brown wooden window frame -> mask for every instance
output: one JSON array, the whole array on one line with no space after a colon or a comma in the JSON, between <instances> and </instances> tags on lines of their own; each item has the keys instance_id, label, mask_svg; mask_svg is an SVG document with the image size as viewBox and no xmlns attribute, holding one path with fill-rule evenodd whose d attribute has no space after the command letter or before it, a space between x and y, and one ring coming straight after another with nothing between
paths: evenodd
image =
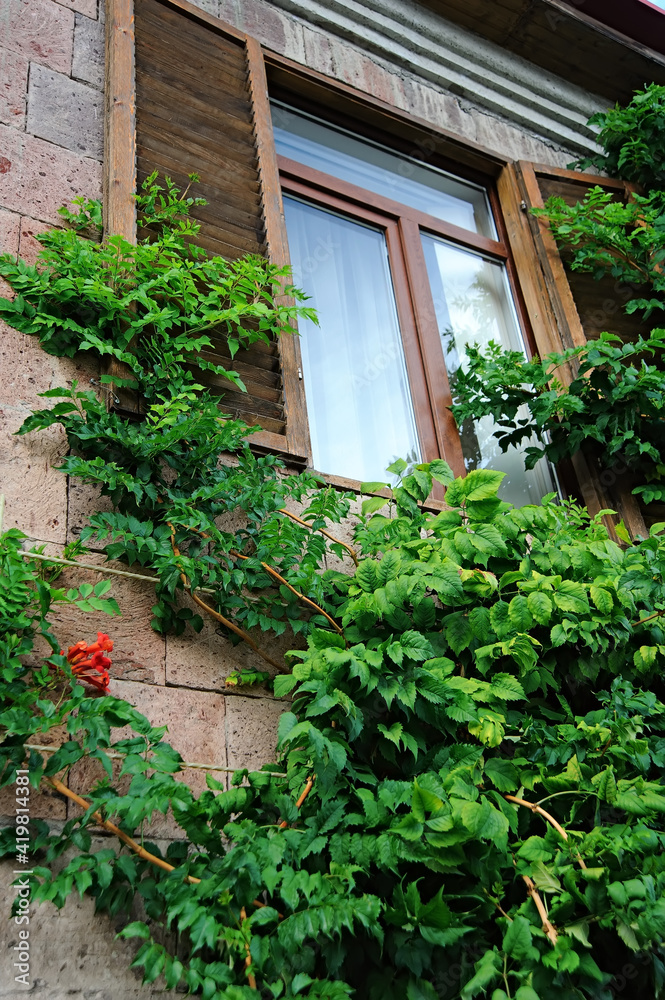
<instances>
[{"instance_id":1,"label":"brown wooden window frame","mask_svg":"<svg viewBox=\"0 0 665 1000\"><path fill-rule=\"evenodd\" d=\"M272 132L268 95L389 147L483 186L488 194L499 240L489 241L364 191L361 204L383 218L398 263L398 282L402 289L402 330L415 410L422 410L421 399L430 415L420 416L419 431L424 458L445 457L457 472L464 472L459 439L448 408L450 393L419 235L421 229L505 263L526 349L543 355L583 341L584 335L560 256L545 225L529 216L528 208L538 201L534 177L546 174L573 179L587 186L597 181L607 186L620 183L512 160L319 73L263 48L257 40L183 0L152 0L168 11L177 11L185 28L188 22L235 42L245 52L248 88L252 104L266 249L272 261L288 265L288 241L285 228L281 185L304 184L319 195L331 184L301 166L282 162L282 183ZM134 0L108 0L106 101L105 214L107 231L136 239L134 194L136 187L136 97L134 85ZM278 346L284 394L285 434L265 432L251 436L252 445L278 453L300 466L310 462L309 434L297 338L282 337ZM583 499L592 510L606 505L583 468L578 473ZM336 195L359 205L358 189L335 179ZM328 475L328 480L358 489L359 483Z\"/></svg>"}]
</instances>

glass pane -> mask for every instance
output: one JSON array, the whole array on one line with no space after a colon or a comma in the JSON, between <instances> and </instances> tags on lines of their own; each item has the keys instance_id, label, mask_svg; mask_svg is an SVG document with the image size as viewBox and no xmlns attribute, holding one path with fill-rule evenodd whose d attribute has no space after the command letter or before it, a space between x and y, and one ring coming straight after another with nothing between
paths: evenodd
<instances>
[{"instance_id":1,"label":"glass pane","mask_svg":"<svg viewBox=\"0 0 665 1000\"><path fill-rule=\"evenodd\" d=\"M436 168L427 166L415 159L390 151L379 145L318 121L274 102L272 109L274 132L277 152L293 160L468 230L496 239L496 233L486 194L483 188L456 178Z\"/></svg>"},{"instance_id":2,"label":"glass pane","mask_svg":"<svg viewBox=\"0 0 665 1000\"><path fill-rule=\"evenodd\" d=\"M453 391L456 371L466 363L465 344L474 343L484 349L492 339L508 349L524 351L524 345L517 322L503 265L450 245L432 236L423 235L422 239L446 364ZM478 468L492 468L506 473L500 492L502 498L518 506L528 503L538 503L544 495L556 489L551 468L545 460L541 460L533 470L525 470L521 452L512 446L505 454L493 436L495 423L490 416L477 421L465 421L459 431L467 470ZM529 414L524 407L524 412L518 411L518 418Z\"/></svg>"},{"instance_id":3,"label":"glass pane","mask_svg":"<svg viewBox=\"0 0 665 1000\"><path fill-rule=\"evenodd\" d=\"M310 296L309 304L317 310L320 326L305 320L299 321L303 367L314 467L322 472L365 481L386 479L386 467L399 456L412 461L419 459L419 448L400 334L385 237L381 231L293 198L284 198L285 211L294 282Z\"/></svg>"}]
</instances>

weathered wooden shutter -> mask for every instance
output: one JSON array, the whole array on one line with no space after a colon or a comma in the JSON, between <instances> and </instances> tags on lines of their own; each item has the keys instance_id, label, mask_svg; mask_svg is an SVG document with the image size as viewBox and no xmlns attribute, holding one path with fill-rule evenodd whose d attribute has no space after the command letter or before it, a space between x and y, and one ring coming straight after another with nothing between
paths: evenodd
<instances>
[{"instance_id":1,"label":"weathered wooden shutter","mask_svg":"<svg viewBox=\"0 0 665 1000\"><path fill-rule=\"evenodd\" d=\"M507 167L499 181L499 190L509 235L540 356L564 348L582 345L605 331L617 332L624 340L631 340L644 330L637 317L627 315L621 307L630 295L630 291L608 277L596 282L592 275L572 270L565 254L560 253L546 220L530 214L531 207L541 208L550 196L560 196L571 206L582 200L589 188L599 185L623 201L631 189L621 181L527 162ZM580 454L572 461L583 500L592 513L608 508L617 510L633 534L645 534L643 515L623 472L603 467L601 462ZM565 380L571 376L562 369L559 374Z\"/></svg>"},{"instance_id":2,"label":"weathered wooden shutter","mask_svg":"<svg viewBox=\"0 0 665 1000\"><path fill-rule=\"evenodd\" d=\"M155 169L184 189L192 172L201 176L194 193L208 202L192 212L202 226L197 242L210 253L233 260L247 253L266 255L279 265L288 262L278 170L274 151L263 56L258 42L188 3L171 0L111 0L108 32L110 87L107 202L121 202ZM251 424L258 424L265 430L252 436L251 442L306 462L309 451L305 403L299 376L299 351L296 339L286 335L273 345L258 344L237 354L232 363L247 385L247 394L208 372L198 373L200 381L222 396L221 408ZM114 103L121 81L113 80L114 48L130 48L132 5L134 38L134 94L124 95L135 107L134 135L124 113L118 112L119 123L114 127ZM203 355L206 359L228 364L230 356L224 340L213 335L214 348ZM116 224L127 228L127 219L118 216ZM113 203L108 214L113 225ZM125 149L124 157L113 153Z\"/></svg>"},{"instance_id":3,"label":"weathered wooden shutter","mask_svg":"<svg viewBox=\"0 0 665 1000\"><path fill-rule=\"evenodd\" d=\"M597 282L591 274L571 270L565 254L560 254L546 221L529 215L545 280L565 347L574 346L596 338L603 331L610 329L627 340L634 339L643 328L637 317L626 315L620 306L633 294L608 277ZM624 200L629 194L629 188L623 181L524 162L519 164L519 176L526 207L542 207L550 196L561 196L567 204L573 205L582 200L591 187L599 186L615 195L618 200Z\"/></svg>"}]
</instances>

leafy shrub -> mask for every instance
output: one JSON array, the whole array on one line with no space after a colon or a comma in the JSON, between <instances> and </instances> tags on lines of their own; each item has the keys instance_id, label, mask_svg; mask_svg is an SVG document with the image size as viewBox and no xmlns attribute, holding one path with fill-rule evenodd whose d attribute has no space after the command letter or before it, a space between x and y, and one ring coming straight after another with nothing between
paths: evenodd
<instances>
[{"instance_id":1,"label":"leafy shrub","mask_svg":"<svg viewBox=\"0 0 665 1000\"><path fill-rule=\"evenodd\" d=\"M665 978L664 813L665 715L662 687L665 546L660 525L645 540L619 547L599 519L549 496L540 507L513 508L496 497L503 474L480 469L457 481L442 460L412 468L397 462L398 487L371 483L355 531L355 572L321 571L327 550L342 556L349 549L321 531L346 515L349 501L308 475L287 476L275 458L256 458L246 445L247 428L224 417L190 372L207 321L234 341L274 335L294 314L271 304L281 277L265 263L204 261L188 244L187 203L171 188L162 194L152 181L143 205L167 218L136 249L120 241L97 244L81 233L48 234L43 272L4 258L0 271L21 293L3 316L59 354L88 350L126 362L149 407L142 423L108 411L93 392L66 387L46 394L61 401L27 419L24 433L61 423L73 448L62 470L97 485L113 502L114 512L92 514L88 531L110 557L153 569L157 578L156 628L201 627L186 594L231 636L252 641L245 628L301 632L308 640L274 681L275 695L293 699L279 722L279 760L255 772L237 771L229 786L208 775L208 790L197 797L176 775L188 766L137 710L113 696L88 697L47 624L53 601L104 601L103 591L60 594L20 552L21 537L9 532L0 546L1 782L8 786L27 758L32 789L50 781L63 795L74 795L56 776L86 755L101 761L107 776L90 794L88 809L58 832L37 821L31 830L32 898L62 905L74 889L92 894L97 907L125 924L122 936L141 940L135 961L149 984L158 978L210 1000L366 997L370 1000L574 1000L608 1000L628 977L639 996L662 998ZM147 821L170 810L183 835L164 854L144 836ZM34 737L62 726L67 738L52 756L30 748ZM120 838L121 848L94 849L89 828L100 823ZM434 515L424 508L434 479L445 487L446 508ZM209 285L186 277L200 266L218 287L208 316L202 312ZM99 215L90 203L72 221L84 231ZM300 522L282 509L291 497L308 503ZM224 530L218 519L240 509L242 526ZM3 833L2 852L16 857L15 829ZM52 650L40 665L36 636ZM146 919L129 919L138 899ZM54 870L66 850L72 860Z\"/></svg>"},{"instance_id":2,"label":"leafy shrub","mask_svg":"<svg viewBox=\"0 0 665 1000\"><path fill-rule=\"evenodd\" d=\"M531 466L543 454L555 462L586 447L606 460L622 461L634 483L634 491L646 502L665 500L665 459L663 350L665 331L660 325L665 307L665 198L663 164L665 157L665 88L652 85L636 95L628 107L593 116L591 123L602 126L599 138L606 152L583 160L581 166L593 165L645 185L644 194L634 192L626 203L615 202L612 194L597 187L590 189L582 202L570 207L559 197L550 198L544 208L533 213L546 216L558 244L566 249L571 267L599 278L609 275L631 293L624 310L642 317L645 332L630 344L609 332L579 348L526 361L523 356L492 344L485 354L472 346L468 349L468 367L457 374L453 412L457 421L493 414L499 425L498 438L504 448L534 435L538 443L526 448ZM564 384L561 367L570 365L573 377ZM528 416L516 415L521 404L526 404Z\"/></svg>"}]
</instances>

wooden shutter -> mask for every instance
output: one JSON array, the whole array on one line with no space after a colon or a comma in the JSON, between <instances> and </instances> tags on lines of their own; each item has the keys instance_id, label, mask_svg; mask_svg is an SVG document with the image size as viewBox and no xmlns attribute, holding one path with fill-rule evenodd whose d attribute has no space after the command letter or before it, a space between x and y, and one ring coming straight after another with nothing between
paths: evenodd
<instances>
[{"instance_id":1,"label":"wooden shutter","mask_svg":"<svg viewBox=\"0 0 665 1000\"><path fill-rule=\"evenodd\" d=\"M541 356L565 348L582 345L605 331L618 333L625 340L634 339L644 329L637 316L628 316L621 307L630 294L610 277L597 281L589 274L573 271L565 254L560 252L545 219L531 215L531 207L541 208L550 196L560 196L571 206L582 200L588 188L599 185L623 201L631 189L621 181L527 162L507 166L499 180L498 186L509 237L538 351ZM572 462L582 500L592 513L609 508L616 509L632 534L646 534L643 512L631 492L631 484L622 472L603 467L602 460L579 453ZM565 383L573 377L573 372L561 369L558 374Z\"/></svg>"},{"instance_id":2,"label":"wooden shutter","mask_svg":"<svg viewBox=\"0 0 665 1000\"><path fill-rule=\"evenodd\" d=\"M107 153L107 217L115 230L135 239L135 226L129 205L135 185L156 169L184 189L192 172L202 178L193 191L208 202L192 211L202 227L197 241L208 252L232 260L249 253L267 256L277 264L289 263L262 51L258 42L182 0L111 0L108 18L109 122ZM250 442L306 463L309 449L305 402L300 377L298 339L286 335L272 345L259 344L237 354L232 363L249 389L243 394L230 383L207 372L198 373L201 383L223 396L220 408L265 429L251 437ZM213 348L203 354L206 359L231 365L225 339L212 333ZM126 107L135 106L133 129ZM119 70L130 75L130 79L118 79ZM132 52L134 81L131 85Z\"/></svg>"}]
</instances>

